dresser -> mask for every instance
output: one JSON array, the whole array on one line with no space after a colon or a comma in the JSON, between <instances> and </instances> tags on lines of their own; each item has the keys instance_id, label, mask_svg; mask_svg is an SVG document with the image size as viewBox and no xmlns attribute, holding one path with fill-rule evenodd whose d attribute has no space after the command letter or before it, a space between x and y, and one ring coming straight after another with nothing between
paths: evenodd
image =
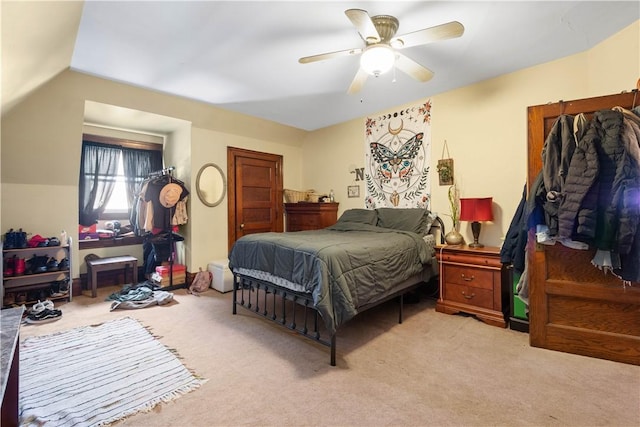
<instances>
[{"instance_id":1,"label":"dresser","mask_svg":"<svg viewBox=\"0 0 640 427\"><path fill-rule=\"evenodd\" d=\"M22 317L25 309L24 305L19 307L3 309L0 318L0 329L2 332L0 338L0 350L1 356L0 371L1 393L2 402L0 415L1 415L0 425L5 426L19 426L19 349L20 345L19 334Z\"/></svg>"},{"instance_id":2,"label":"dresser","mask_svg":"<svg viewBox=\"0 0 640 427\"><path fill-rule=\"evenodd\" d=\"M436 305L436 311L449 314L464 313L470 314L488 324L501 327L507 327L506 317L509 310L509 290L503 286L502 275L502 264L500 260L500 248L494 247L470 248L465 245L445 245L436 247L438 261L440 265L440 296Z\"/></svg>"},{"instance_id":3,"label":"dresser","mask_svg":"<svg viewBox=\"0 0 640 427\"><path fill-rule=\"evenodd\" d=\"M297 203L285 203L286 223L286 231L293 231L314 230L324 228L334 224L337 222L338 203L321 202L317 203L305 202Z\"/></svg>"}]
</instances>

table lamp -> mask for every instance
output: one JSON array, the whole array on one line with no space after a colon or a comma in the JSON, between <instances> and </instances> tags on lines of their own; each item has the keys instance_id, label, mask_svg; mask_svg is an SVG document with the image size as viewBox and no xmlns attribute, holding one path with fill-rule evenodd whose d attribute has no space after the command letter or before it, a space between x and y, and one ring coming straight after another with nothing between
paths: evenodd
<instances>
[{"instance_id":1,"label":"table lamp","mask_svg":"<svg viewBox=\"0 0 640 427\"><path fill-rule=\"evenodd\" d=\"M488 198L461 198L460 201L461 205L460 220L465 221L472 221L471 226L474 239L474 242L469 244L469 247L474 248L481 248L485 245L478 243L481 227L480 221L489 221L493 220L492 209L492 197Z\"/></svg>"}]
</instances>

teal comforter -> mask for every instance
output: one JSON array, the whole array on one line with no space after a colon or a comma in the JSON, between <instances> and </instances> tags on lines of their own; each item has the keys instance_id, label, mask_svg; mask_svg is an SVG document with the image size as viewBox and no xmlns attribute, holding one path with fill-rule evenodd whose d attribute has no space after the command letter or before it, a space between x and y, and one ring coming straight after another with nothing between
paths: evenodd
<instances>
[{"instance_id":1,"label":"teal comforter","mask_svg":"<svg viewBox=\"0 0 640 427\"><path fill-rule=\"evenodd\" d=\"M422 272L425 266L431 263L433 258L433 249L427 246L421 235L410 232L357 223L342 222L321 230L281 233L263 233L244 236L236 241L229 256L229 267L233 272L240 268L263 271L297 284L313 296L315 307L320 313L329 332L334 334L338 327L356 315L359 309L381 300L396 291L397 285L414 275Z\"/></svg>"}]
</instances>

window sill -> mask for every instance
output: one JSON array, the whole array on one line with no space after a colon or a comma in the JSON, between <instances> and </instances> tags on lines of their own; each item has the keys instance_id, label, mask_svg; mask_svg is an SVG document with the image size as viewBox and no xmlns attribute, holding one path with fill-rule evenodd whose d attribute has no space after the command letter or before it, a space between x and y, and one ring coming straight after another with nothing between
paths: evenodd
<instances>
[{"instance_id":1,"label":"window sill","mask_svg":"<svg viewBox=\"0 0 640 427\"><path fill-rule=\"evenodd\" d=\"M125 237L105 239L86 241L79 241L79 250L88 249L103 248L124 246L135 245L141 245L143 242L143 237L137 236L130 237Z\"/></svg>"}]
</instances>

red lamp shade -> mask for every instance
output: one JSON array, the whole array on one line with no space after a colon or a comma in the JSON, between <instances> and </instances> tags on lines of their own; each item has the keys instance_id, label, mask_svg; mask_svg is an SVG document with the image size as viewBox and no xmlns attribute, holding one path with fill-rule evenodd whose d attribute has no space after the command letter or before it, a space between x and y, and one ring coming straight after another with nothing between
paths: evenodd
<instances>
[{"instance_id":1,"label":"red lamp shade","mask_svg":"<svg viewBox=\"0 0 640 427\"><path fill-rule=\"evenodd\" d=\"M460 220L465 221L489 221L493 220L492 207L492 197L487 198L460 198L461 203Z\"/></svg>"},{"instance_id":2,"label":"red lamp shade","mask_svg":"<svg viewBox=\"0 0 640 427\"><path fill-rule=\"evenodd\" d=\"M474 238L474 242L468 245L472 248L481 248L485 246L479 242L479 238L481 227L480 221L490 221L493 219L492 210L492 198L460 198L461 205L460 220L465 221L471 221L471 227Z\"/></svg>"}]
</instances>

